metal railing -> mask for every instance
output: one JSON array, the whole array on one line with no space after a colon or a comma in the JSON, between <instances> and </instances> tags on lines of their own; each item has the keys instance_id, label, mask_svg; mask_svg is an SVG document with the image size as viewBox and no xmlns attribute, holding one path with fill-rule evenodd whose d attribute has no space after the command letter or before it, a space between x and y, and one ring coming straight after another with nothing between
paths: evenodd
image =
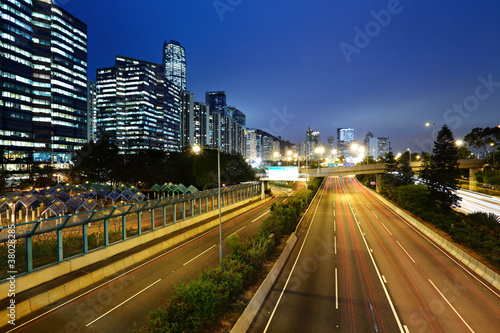
<instances>
[{"instance_id":1,"label":"metal railing","mask_svg":"<svg viewBox=\"0 0 500 333\"><path fill-rule=\"evenodd\" d=\"M24 223L13 224L0 226L0 262L2 267L9 267L9 271L19 273L32 273L34 269L53 263L60 263L70 257L87 254L89 251L104 248L118 242L123 242L131 237L162 228L183 220L218 209L217 195L218 189L213 189L189 194L172 196L129 204L108 207L97 210L47 218ZM221 207L254 197L261 194L261 182L251 182L221 188ZM9 245L15 237L15 267L7 264L9 257ZM0 272L0 279L4 277Z\"/></svg>"}]
</instances>

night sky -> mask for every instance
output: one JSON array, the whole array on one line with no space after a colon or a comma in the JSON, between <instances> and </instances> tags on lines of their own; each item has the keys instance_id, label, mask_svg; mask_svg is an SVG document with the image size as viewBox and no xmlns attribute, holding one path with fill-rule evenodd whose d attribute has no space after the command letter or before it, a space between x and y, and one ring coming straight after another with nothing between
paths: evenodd
<instances>
[{"instance_id":1,"label":"night sky","mask_svg":"<svg viewBox=\"0 0 500 333\"><path fill-rule=\"evenodd\" d=\"M96 68L113 66L116 54L161 64L163 41L176 40L187 49L188 89L193 92L196 101L204 101L205 91L226 90L228 104L237 107L247 115L247 126L260 128L296 143L304 140L307 127L320 131L321 141L326 142L328 136L336 136L337 127L353 127L356 131L356 139L361 141L369 130L376 136L389 136L395 153L410 148L414 151L431 148L425 141L432 138L432 128L425 127L425 122L436 122L436 131L445 123L451 128L456 138L461 138L474 128L500 125L500 1L496 0L417 0L385 1L347 0L313 0L309 1L283 0L134 0L59 0L59 4L88 25L88 63L89 79L95 79Z\"/></svg>"}]
</instances>

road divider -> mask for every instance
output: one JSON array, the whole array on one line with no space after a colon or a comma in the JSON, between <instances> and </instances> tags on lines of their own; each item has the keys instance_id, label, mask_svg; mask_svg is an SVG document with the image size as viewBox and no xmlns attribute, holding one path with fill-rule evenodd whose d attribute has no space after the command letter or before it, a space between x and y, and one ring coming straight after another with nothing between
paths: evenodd
<instances>
[{"instance_id":1,"label":"road divider","mask_svg":"<svg viewBox=\"0 0 500 333\"><path fill-rule=\"evenodd\" d=\"M113 275L118 271L128 268L141 262L146 259L184 242L206 231L219 225L218 212L216 209L212 214L208 213L188 219L137 237L131 238L126 242L117 243L110 246L90 253L84 256L75 258L56 265L51 266L17 278L20 291L16 291L16 320L57 301L78 291ZM262 200L250 199L222 208L224 214L221 219L223 223L260 206L272 200L272 196ZM31 297L21 291L26 291L65 275L77 271L79 275L70 281ZM166 236L171 233L187 228L187 230L165 240L113 262L112 257L146 243ZM90 272L85 272L84 267L109 259L111 263ZM6 297L8 284L3 283L0 287L0 295ZM7 317L8 309L0 309L0 316L3 318Z\"/></svg>"}]
</instances>

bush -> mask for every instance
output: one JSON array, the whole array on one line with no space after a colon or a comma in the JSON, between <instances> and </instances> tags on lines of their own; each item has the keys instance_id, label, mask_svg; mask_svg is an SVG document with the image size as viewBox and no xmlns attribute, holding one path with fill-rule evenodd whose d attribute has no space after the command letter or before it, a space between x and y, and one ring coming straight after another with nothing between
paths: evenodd
<instances>
[{"instance_id":1,"label":"bush","mask_svg":"<svg viewBox=\"0 0 500 333\"><path fill-rule=\"evenodd\" d=\"M225 241L231 252L222 262L221 267L205 270L196 278L187 283L182 282L174 286L174 294L167 305L149 314L149 325L139 331L144 332L196 332L206 330L216 323L222 314L241 293L247 287L256 281L257 274L262 268L264 261L269 258L275 247L275 243L284 235L289 234L295 227L299 220L300 215L307 205L320 184L321 180L310 181L312 191L304 189L300 191L285 204L272 204L270 216L262 223L256 236L250 237L241 241L237 235L232 235ZM270 234L274 234L275 238L270 238Z\"/></svg>"}]
</instances>

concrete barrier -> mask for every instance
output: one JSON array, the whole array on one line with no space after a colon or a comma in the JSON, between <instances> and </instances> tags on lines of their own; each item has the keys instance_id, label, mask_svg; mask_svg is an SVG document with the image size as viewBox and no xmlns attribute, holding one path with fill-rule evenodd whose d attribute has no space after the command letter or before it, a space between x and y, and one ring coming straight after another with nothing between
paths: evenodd
<instances>
[{"instance_id":1,"label":"concrete barrier","mask_svg":"<svg viewBox=\"0 0 500 333\"><path fill-rule=\"evenodd\" d=\"M295 233L293 233L289 238L285 247L282 253L265 279L257 291L230 332L235 333L246 332L249 328L266 297L277 278L281 270L289 256L297 240Z\"/></svg>"},{"instance_id":2,"label":"concrete barrier","mask_svg":"<svg viewBox=\"0 0 500 333\"><path fill-rule=\"evenodd\" d=\"M376 198L409 223L419 229L443 249L481 277L491 285L498 290L500 290L500 275L495 272L463 251L434 232L404 211L377 193L372 190L367 188Z\"/></svg>"},{"instance_id":3,"label":"concrete barrier","mask_svg":"<svg viewBox=\"0 0 500 333\"><path fill-rule=\"evenodd\" d=\"M129 239L133 245L125 247L121 244L126 242L115 244L123 246L111 246L62 263L42 269L33 273L16 279L16 320L43 307L51 304L77 291L89 286L115 274L117 269L127 268L179 244L218 225L220 220L216 219L186 232L182 233L132 255L111 263L94 271L79 277L61 286L48 290L29 299L22 300L21 288L25 291L44 283L55 279L54 275L60 276L84 267L83 263L92 264L109 258L112 253L117 254L139 245L163 236L171 232L168 227L160 229L134 238ZM222 222L230 220L273 199L269 197L264 200L260 200L245 207L239 208L245 204L236 204L224 207L227 211L237 205L238 210L222 216ZM196 217L169 226L177 230L184 228L197 223ZM8 313L7 309L0 309L0 317L5 318ZM4 299L7 294L7 289L1 294ZM87 259L88 255L94 257L94 261ZM111 248L117 248L113 251L104 251ZM207 219L207 215L200 215L203 219ZM28 289L26 285L32 285ZM75 259L76 264L72 263ZM218 210L215 215L218 215Z\"/></svg>"}]
</instances>

